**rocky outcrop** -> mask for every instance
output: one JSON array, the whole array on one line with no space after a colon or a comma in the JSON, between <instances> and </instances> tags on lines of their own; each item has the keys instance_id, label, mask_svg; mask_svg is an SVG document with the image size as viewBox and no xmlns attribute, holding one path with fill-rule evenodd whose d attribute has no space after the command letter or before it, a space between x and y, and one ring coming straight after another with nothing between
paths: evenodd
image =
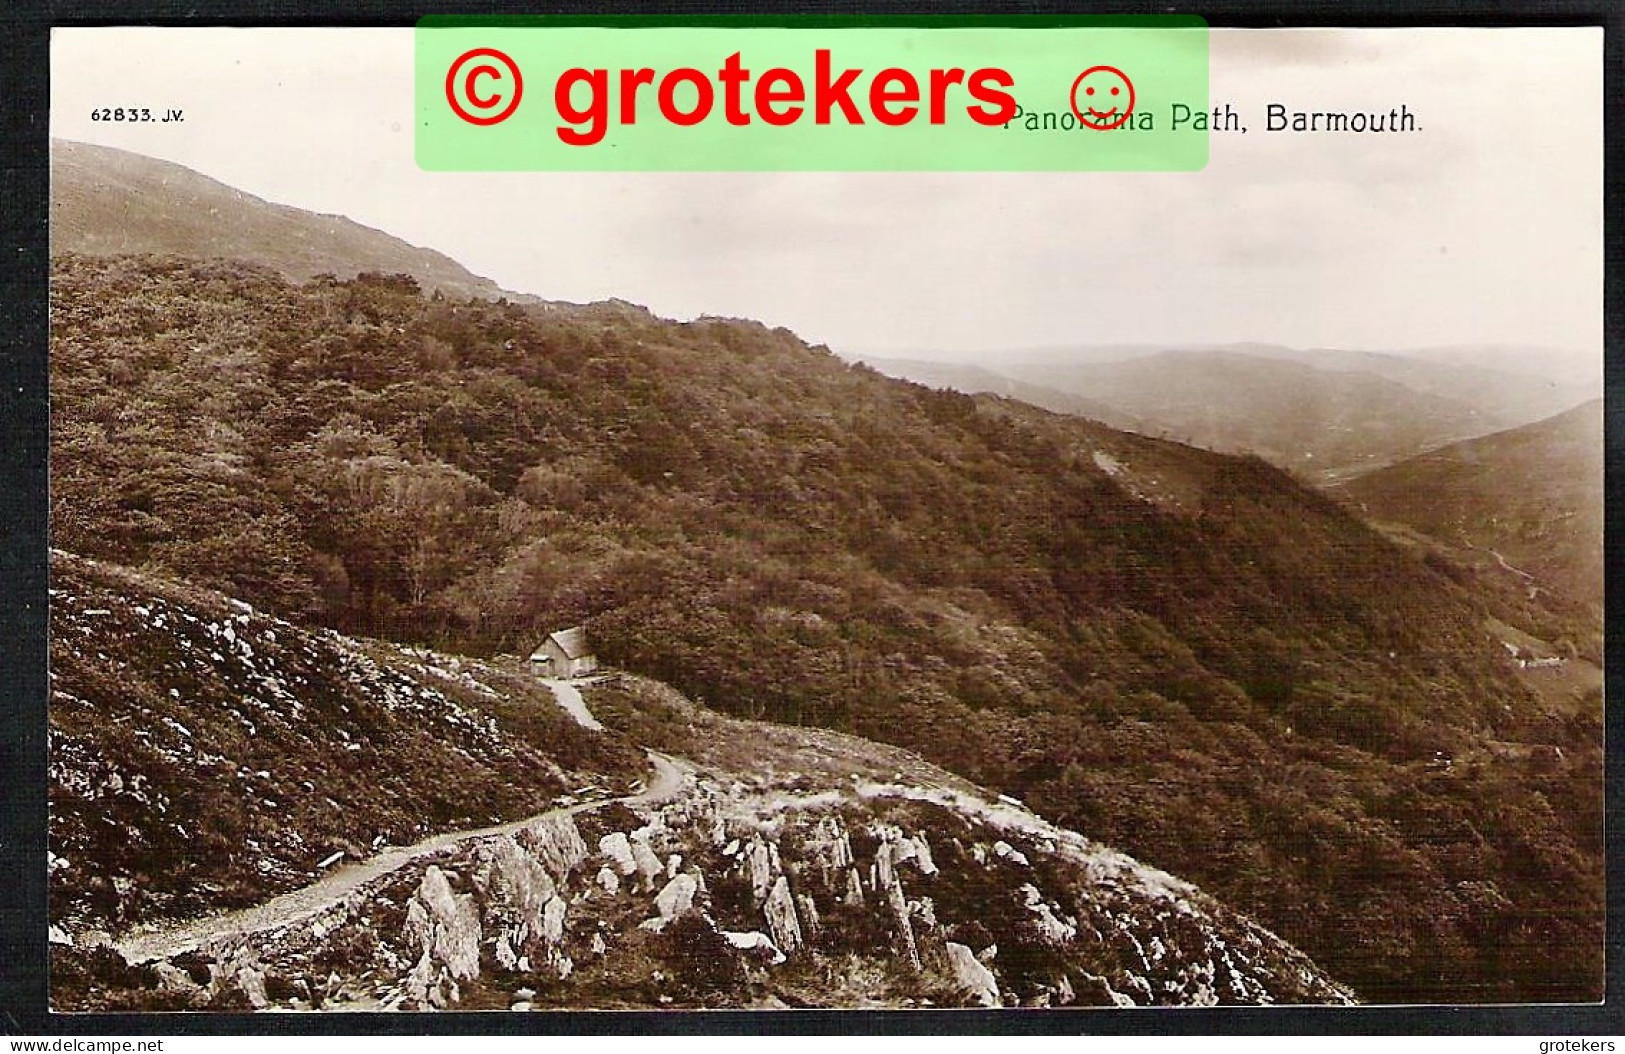
<instances>
[{"instance_id":1,"label":"rocky outcrop","mask_svg":"<svg viewBox=\"0 0 1625 1054\"><path fill-rule=\"evenodd\" d=\"M968 946L954 942L947 942L946 950L953 979L958 989L972 1005L984 1007L996 1007L1001 1005L999 989L995 976L976 956Z\"/></svg>"},{"instance_id":2,"label":"rocky outcrop","mask_svg":"<svg viewBox=\"0 0 1625 1054\"><path fill-rule=\"evenodd\" d=\"M725 790L713 789L643 812L644 826L603 835L593 853L571 817L561 814L509 836L485 836L389 890L406 912L405 926L344 977L271 976L339 934L344 946L365 947L377 932L367 894L295 927L301 941L264 958L239 948L220 960L202 997L189 994L178 971L164 974L170 1000L236 1000L229 1005L259 1007L273 995L316 1003L370 998L386 1008L448 1008L468 1004L471 981L478 984L483 1006L499 984L514 1009L593 1005L607 980L618 987L624 962L653 984L653 1005L727 1006L788 997L814 975L833 1005L932 1005L950 990L956 1003L980 1007L1247 1003L1348 997L1288 946L1223 909L1192 886L1039 820L980 801L907 788L794 795L742 783ZM999 961L1046 965L1000 975ZM384 896L385 915L399 920L400 907ZM629 988L612 987L610 999L623 1001Z\"/></svg>"},{"instance_id":3,"label":"rocky outcrop","mask_svg":"<svg viewBox=\"0 0 1625 1054\"><path fill-rule=\"evenodd\" d=\"M569 876L589 855L588 848L571 816L564 813L557 813L539 820L521 833L520 838L531 855L545 867L558 885L565 884Z\"/></svg>"},{"instance_id":4,"label":"rocky outcrop","mask_svg":"<svg viewBox=\"0 0 1625 1054\"><path fill-rule=\"evenodd\" d=\"M457 981L471 980L479 975L481 926L480 914L472 895L455 893L439 866L430 865L408 906L403 938L406 947L418 955L418 959L407 978L406 986L409 996L421 1004L441 1008L453 1006L461 999Z\"/></svg>"},{"instance_id":5,"label":"rocky outcrop","mask_svg":"<svg viewBox=\"0 0 1625 1054\"><path fill-rule=\"evenodd\" d=\"M804 936L787 878L781 875L772 886L764 905L764 915L774 944L788 955L795 953L804 943Z\"/></svg>"}]
</instances>

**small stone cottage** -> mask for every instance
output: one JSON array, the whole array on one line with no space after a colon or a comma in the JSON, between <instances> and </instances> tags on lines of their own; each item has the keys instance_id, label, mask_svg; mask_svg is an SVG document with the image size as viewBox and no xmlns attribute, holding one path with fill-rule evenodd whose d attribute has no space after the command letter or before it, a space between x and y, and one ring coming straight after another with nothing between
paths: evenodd
<instances>
[{"instance_id":1,"label":"small stone cottage","mask_svg":"<svg viewBox=\"0 0 1625 1054\"><path fill-rule=\"evenodd\" d=\"M584 627L578 626L552 632L530 656L531 667L541 676L564 678L580 676L594 671L597 667L597 659L589 650Z\"/></svg>"}]
</instances>

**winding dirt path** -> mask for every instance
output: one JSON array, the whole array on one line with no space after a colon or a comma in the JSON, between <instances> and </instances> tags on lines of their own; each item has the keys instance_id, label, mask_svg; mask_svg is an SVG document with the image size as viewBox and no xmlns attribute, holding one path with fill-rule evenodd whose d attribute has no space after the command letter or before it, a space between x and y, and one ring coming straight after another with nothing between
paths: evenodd
<instances>
[{"instance_id":1,"label":"winding dirt path","mask_svg":"<svg viewBox=\"0 0 1625 1054\"><path fill-rule=\"evenodd\" d=\"M572 682L556 679L543 679L543 683L551 689L560 706L582 727L595 731L603 731L604 727L591 713L577 687Z\"/></svg>"},{"instance_id":2,"label":"winding dirt path","mask_svg":"<svg viewBox=\"0 0 1625 1054\"><path fill-rule=\"evenodd\" d=\"M389 849L363 861L341 866L317 882L254 906L212 917L128 934L113 945L132 964L168 958L220 938L265 931L301 921L341 902L353 892L418 860L479 839L512 834L551 816L584 814L617 802L630 807L658 804L679 796L693 775L692 766L656 751L645 751L654 771L643 790L633 795L579 803L504 824L432 836L409 847ZM601 730L574 686L562 681L548 681L560 703L583 726Z\"/></svg>"}]
</instances>

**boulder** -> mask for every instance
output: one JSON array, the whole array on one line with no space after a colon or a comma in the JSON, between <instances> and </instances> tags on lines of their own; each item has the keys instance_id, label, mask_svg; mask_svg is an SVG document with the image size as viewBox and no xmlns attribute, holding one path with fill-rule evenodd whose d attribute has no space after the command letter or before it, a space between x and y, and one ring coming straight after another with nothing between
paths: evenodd
<instances>
[{"instance_id":1,"label":"boulder","mask_svg":"<svg viewBox=\"0 0 1625 1054\"><path fill-rule=\"evenodd\" d=\"M734 949L765 955L774 966L783 963L787 958L781 950L775 946L771 938L759 931L741 932L723 931L722 936Z\"/></svg>"},{"instance_id":2,"label":"boulder","mask_svg":"<svg viewBox=\"0 0 1625 1054\"><path fill-rule=\"evenodd\" d=\"M262 970L245 966L236 973L235 982L255 1010L262 1010L270 1007L270 1001L266 991L266 973Z\"/></svg>"},{"instance_id":3,"label":"boulder","mask_svg":"<svg viewBox=\"0 0 1625 1054\"><path fill-rule=\"evenodd\" d=\"M626 835L620 832L615 832L601 838L599 842L600 854L608 858L621 876L629 876L637 872L637 865L630 845Z\"/></svg>"},{"instance_id":4,"label":"boulder","mask_svg":"<svg viewBox=\"0 0 1625 1054\"><path fill-rule=\"evenodd\" d=\"M619 893L620 881L615 871L607 865L600 868L596 878L597 884L607 893L613 895Z\"/></svg>"},{"instance_id":5,"label":"boulder","mask_svg":"<svg viewBox=\"0 0 1625 1054\"><path fill-rule=\"evenodd\" d=\"M862 906L865 902L860 874L856 868L848 868L847 873L847 887L845 902L848 906Z\"/></svg>"},{"instance_id":6,"label":"boulder","mask_svg":"<svg viewBox=\"0 0 1625 1054\"><path fill-rule=\"evenodd\" d=\"M757 903L764 903L772 888L775 871L772 865L772 858L767 845L758 837L753 840L746 851L746 858L754 898Z\"/></svg>"},{"instance_id":7,"label":"boulder","mask_svg":"<svg viewBox=\"0 0 1625 1054\"><path fill-rule=\"evenodd\" d=\"M929 876L938 874L940 869L934 862L929 845L926 840L924 834L917 834L912 841L915 848L915 858L916 865L922 874Z\"/></svg>"},{"instance_id":8,"label":"boulder","mask_svg":"<svg viewBox=\"0 0 1625 1054\"><path fill-rule=\"evenodd\" d=\"M556 893L555 881L548 869L512 837L499 837L489 841L481 851L488 861L483 876L487 913L504 916L533 931L538 928L543 907Z\"/></svg>"},{"instance_id":9,"label":"boulder","mask_svg":"<svg viewBox=\"0 0 1625 1054\"><path fill-rule=\"evenodd\" d=\"M1021 866L1029 866L1029 861L1025 855L1005 841L1000 840L995 842L993 846L995 856Z\"/></svg>"},{"instance_id":10,"label":"boulder","mask_svg":"<svg viewBox=\"0 0 1625 1054\"><path fill-rule=\"evenodd\" d=\"M166 961L158 961L152 967L158 981L158 989L162 992L179 995L185 998L189 1006L199 1009L207 1004L208 994L205 988L199 984L185 971Z\"/></svg>"},{"instance_id":11,"label":"boulder","mask_svg":"<svg viewBox=\"0 0 1625 1054\"><path fill-rule=\"evenodd\" d=\"M637 838L630 843L636 869L640 875L643 888L647 890L653 890L658 879L664 875L665 867L646 841Z\"/></svg>"},{"instance_id":12,"label":"boulder","mask_svg":"<svg viewBox=\"0 0 1625 1054\"><path fill-rule=\"evenodd\" d=\"M474 907L474 897L465 893L452 893L452 885L436 864L430 864L406 908L405 945L419 955L419 965L424 967L420 980L424 987L432 987L436 970L441 970L453 981L469 981L479 975L479 909Z\"/></svg>"},{"instance_id":13,"label":"boulder","mask_svg":"<svg viewBox=\"0 0 1625 1054\"><path fill-rule=\"evenodd\" d=\"M954 942L947 942L946 948L955 985L971 1004L983 1007L997 1007L1002 1005L995 976L976 956L968 946Z\"/></svg>"},{"instance_id":14,"label":"boulder","mask_svg":"<svg viewBox=\"0 0 1625 1054\"><path fill-rule=\"evenodd\" d=\"M563 940L567 902L561 897L555 896L545 904L540 932L544 941L554 946Z\"/></svg>"},{"instance_id":15,"label":"boulder","mask_svg":"<svg viewBox=\"0 0 1625 1054\"><path fill-rule=\"evenodd\" d=\"M905 954L911 966L916 972L923 968L913 928L911 914L901 882L893 874L893 881L885 892L887 903L894 917Z\"/></svg>"},{"instance_id":16,"label":"boulder","mask_svg":"<svg viewBox=\"0 0 1625 1054\"><path fill-rule=\"evenodd\" d=\"M1035 916L1034 924L1047 943L1058 946L1069 942L1078 935L1076 925L1057 916L1049 904L1045 902L1039 890L1030 883L1022 885L1021 890L1026 908Z\"/></svg>"},{"instance_id":17,"label":"boulder","mask_svg":"<svg viewBox=\"0 0 1625 1054\"><path fill-rule=\"evenodd\" d=\"M820 927L820 920L816 905L811 895L807 893L797 893L794 899L804 934L809 941L816 940Z\"/></svg>"},{"instance_id":18,"label":"boulder","mask_svg":"<svg viewBox=\"0 0 1625 1054\"><path fill-rule=\"evenodd\" d=\"M793 898L790 892L787 878L781 875L771 888L764 905L764 916L775 945L788 955L793 953L805 943Z\"/></svg>"},{"instance_id":19,"label":"boulder","mask_svg":"<svg viewBox=\"0 0 1625 1054\"><path fill-rule=\"evenodd\" d=\"M698 887L693 877L687 874L679 874L672 878L664 887L656 897L656 906L662 919L669 921L678 918L690 910Z\"/></svg>"},{"instance_id":20,"label":"boulder","mask_svg":"<svg viewBox=\"0 0 1625 1054\"><path fill-rule=\"evenodd\" d=\"M579 831L572 816L567 813L554 813L539 820L526 829L524 836L529 850L546 868L558 884L563 885L571 873L589 854L588 848Z\"/></svg>"}]
</instances>

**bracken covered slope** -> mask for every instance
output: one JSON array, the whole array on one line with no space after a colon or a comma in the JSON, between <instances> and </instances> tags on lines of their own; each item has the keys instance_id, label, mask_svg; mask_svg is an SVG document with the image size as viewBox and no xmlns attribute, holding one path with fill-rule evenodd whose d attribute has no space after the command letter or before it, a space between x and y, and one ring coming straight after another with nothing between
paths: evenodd
<instances>
[{"instance_id":1,"label":"bracken covered slope","mask_svg":"<svg viewBox=\"0 0 1625 1054\"><path fill-rule=\"evenodd\" d=\"M488 666L356 641L328 631L307 631L240 601L58 552L51 560L50 855L52 922L68 935L105 932L246 904L311 881L336 853L352 859L435 832L526 817L584 783L620 784L642 773L642 755L616 740L590 736L558 711L546 687Z\"/></svg>"}]
</instances>

